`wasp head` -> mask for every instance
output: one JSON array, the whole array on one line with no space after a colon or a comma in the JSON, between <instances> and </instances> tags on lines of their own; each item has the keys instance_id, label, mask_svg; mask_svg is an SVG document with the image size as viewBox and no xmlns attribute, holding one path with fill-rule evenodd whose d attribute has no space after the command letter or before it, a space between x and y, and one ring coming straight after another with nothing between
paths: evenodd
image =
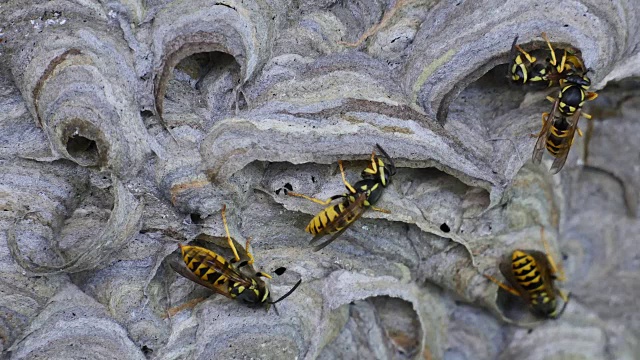
<instances>
[{"instance_id":1,"label":"wasp head","mask_svg":"<svg viewBox=\"0 0 640 360\"><path fill-rule=\"evenodd\" d=\"M585 90L588 90L591 84L590 78L586 76L586 71L584 74L580 75L576 74L572 74L568 76L567 77L564 81L565 84L572 85L576 85L581 87ZM561 85L564 86L566 85Z\"/></svg>"},{"instance_id":2,"label":"wasp head","mask_svg":"<svg viewBox=\"0 0 640 360\"><path fill-rule=\"evenodd\" d=\"M396 168L393 162L389 157L387 153L382 149L380 145L376 144L377 147L384 157L387 162L386 164L383 159L378 156L374 156L373 161L376 165L376 172L371 167L367 167L361 174L361 178L369 180L370 179L378 181L382 186L386 187L391 181L391 177L396 174Z\"/></svg>"},{"instance_id":3,"label":"wasp head","mask_svg":"<svg viewBox=\"0 0 640 360\"><path fill-rule=\"evenodd\" d=\"M239 283L233 284L230 293L236 299L251 307L258 307L267 304L271 299L269 290L266 284L263 280L256 277L251 279L251 285L247 287Z\"/></svg>"}]
</instances>

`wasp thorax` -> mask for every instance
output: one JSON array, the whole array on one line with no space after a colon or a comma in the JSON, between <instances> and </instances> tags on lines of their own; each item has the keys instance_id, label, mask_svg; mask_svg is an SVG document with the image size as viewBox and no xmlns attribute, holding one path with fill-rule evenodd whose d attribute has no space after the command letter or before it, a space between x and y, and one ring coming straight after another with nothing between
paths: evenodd
<instances>
[{"instance_id":1,"label":"wasp thorax","mask_svg":"<svg viewBox=\"0 0 640 360\"><path fill-rule=\"evenodd\" d=\"M531 299L531 308L533 312L542 317L549 318L554 318L558 315L557 312L557 308L555 299L550 297L547 293L543 292L539 293Z\"/></svg>"}]
</instances>

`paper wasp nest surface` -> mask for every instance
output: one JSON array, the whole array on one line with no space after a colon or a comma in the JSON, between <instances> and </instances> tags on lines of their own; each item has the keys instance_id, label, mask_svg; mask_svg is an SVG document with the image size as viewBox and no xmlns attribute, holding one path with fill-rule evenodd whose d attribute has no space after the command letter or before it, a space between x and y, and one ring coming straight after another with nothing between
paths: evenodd
<instances>
[{"instance_id":1,"label":"paper wasp nest surface","mask_svg":"<svg viewBox=\"0 0 640 360\"><path fill-rule=\"evenodd\" d=\"M640 260L638 208L640 187L640 2L554 1L300 0L213 1L127 0L8 0L0 8L0 349L6 358L238 359L631 359L640 354ZM549 160L536 167L530 160L542 113L551 109L546 92L509 84L506 77L513 38L528 49L544 48L543 30L554 44L580 48L598 98L584 106L594 119L580 122L584 135L575 139L567 164L558 175L549 175ZM274 310L252 309L178 276L168 265L177 255L178 244L196 243L231 258L219 212L225 203L232 237L241 245L251 236L256 268L275 275L270 286L275 300L302 278L302 285ZM399 170L377 204L391 213L368 211L334 243L319 252L311 251L305 225L323 206L284 194L284 187L322 199L345 192L336 161L344 160L348 181L356 182L377 142L387 151ZM563 266L568 280L558 285L573 296L559 320L536 321L526 307L481 275L500 276L500 260L515 249L542 249L541 228L550 245L550 255ZM200 297L208 299L167 316L168 311ZM288 269L281 277L273 274L280 266Z\"/></svg>"}]
</instances>

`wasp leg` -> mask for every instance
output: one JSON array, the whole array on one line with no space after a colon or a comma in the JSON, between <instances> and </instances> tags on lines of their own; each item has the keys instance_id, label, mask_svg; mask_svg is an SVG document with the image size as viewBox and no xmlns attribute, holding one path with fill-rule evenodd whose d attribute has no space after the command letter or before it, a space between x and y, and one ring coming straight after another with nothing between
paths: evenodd
<instances>
[{"instance_id":1,"label":"wasp leg","mask_svg":"<svg viewBox=\"0 0 640 360\"><path fill-rule=\"evenodd\" d=\"M541 36L546 42L549 48L551 56L551 64L554 66L558 65L557 64L557 60L555 54L555 52L552 46L550 41L547 36L545 32L543 32ZM563 58L563 65L564 67L564 62L566 59L566 53L565 51L565 55Z\"/></svg>"},{"instance_id":2,"label":"wasp leg","mask_svg":"<svg viewBox=\"0 0 640 360\"><path fill-rule=\"evenodd\" d=\"M544 112L542 115L542 128L540 132L536 134L530 134L530 137L535 138L537 138L543 135L547 119L549 117L549 113Z\"/></svg>"},{"instance_id":3,"label":"wasp leg","mask_svg":"<svg viewBox=\"0 0 640 360\"><path fill-rule=\"evenodd\" d=\"M355 188L346 180L345 172L344 171L343 164L341 160L338 161L338 162L340 169L343 182L349 191L353 194L357 193L356 192Z\"/></svg>"},{"instance_id":4,"label":"wasp leg","mask_svg":"<svg viewBox=\"0 0 640 360\"><path fill-rule=\"evenodd\" d=\"M199 298L193 299L183 304L171 308L166 311L166 316L165 318L174 316L175 315L181 311L187 309L195 307L196 305L205 300L206 300L206 298L200 297Z\"/></svg>"},{"instance_id":5,"label":"wasp leg","mask_svg":"<svg viewBox=\"0 0 640 360\"><path fill-rule=\"evenodd\" d=\"M378 173L378 169L377 164L375 160L375 150L373 150L371 156L371 167L366 168L364 171L369 174L376 174Z\"/></svg>"},{"instance_id":6,"label":"wasp leg","mask_svg":"<svg viewBox=\"0 0 640 360\"><path fill-rule=\"evenodd\" d=\"M516 296L521 296L521 294L515 289L507 285L506 285L490 275L482 274L484 277L490 280L496 284L503 289Z\"/></svg>"},{"instance_id":7,"label":"wasp leg","mask_svg":"<svg viewBox=\"0 0 640 360\"><path fill-rule=\"evenodd\" d=\"M383 208L376 207L372 205L372 206L369 207L372 209L372 210L384 213L389 214L392 212L388 210Z\"/></svg>"},{"instance_id":8,"label":"wasp leg","mask_svg":"<svg viewBox=\"0 0 640 360\"><path fill-rule=\"evenodd\" d=\"M569 297L567 292L563 290L557 290L557 295L560 296L565 303L568 302Z\"/></svg>"},{"instance_id":9,"label":"wasp leg","mask_svg":"<svg viewBox=\"0 0 640 360\"><path fill-rule=\"evenodd\" d=\"M234 256L234 262L236 262L240 260L240 258L231 238L230 235L226 219L226 213L225 215L226 209L226 204L222 206L221 213L221 214L229 246L233 252Z\"/></svg>"},{"instance_id":10,"label":"wasp leg","mask_svg":"<svg viewBox=\"0 0 640 360\"><path fill-rule=\"evenodd\" d=\"M551 267L551 274L561 281L564 281L566 278L563 268L557 266L553 258L550 254L550 248L548 243L545 237L544 229L545 228L541 227L540 232L540 236L544 246L546 255L547 255L548 261Z\"/></svg>"},{"instance_id":11,"label":"wasp leg","mask_svg":"<svg viewBox=\"0 0 640 360\"><path fill-rule=\"evenodd\" d=\"M536 60L536 58L532 56L527 52L520 47L519 45L515 45L515 48L524 55L529 63L534 63Z\"/></svg>"},{"instance_id":12,"label":"wasp leg","mask_svg":"<svg viewBox=\"0 0 640 360\"><path fill-rule=\"evenodd\" d=\"M300 197L314 202L323 205L327 205L332 201L344 197L344 195L336 195L324 201L316 198L310 197L306 195L294 192L288 191L285 193L290 196Z\"/></svg>"},{"instance_id":13,"label":"wasp leg","mask_svg":"<svg viewBox=\"0 0 640 360\"><path fill-rule=\"evenodd\" d=\"M256 274L255 275L259 277L266 277L264 278L272 279L272 276L266 273L262 272L256 272Z\"/></svg>"},{"instance_id":14,"label":"wasp leg","mask_svg":"<svg viewBox=\"0 0 640 360\"><path fill-rule=\"evenodd\" d=\"M248 264L251 265L254 263L254 258L250 250L250 247L251 237L249 237L246 239L245 250L248 257L249 257Z\"/></svg>"},{"instance_id":15,"label":"wasp leg","mask_svg":"<svg viewBox=\"0 0 640 360\"><path fill-rule=\"evenodd\" d=\"M583 133L580 128L578 128L576 129L579 136L582 137L583 137Z\"/></svg>"}]
</instances>

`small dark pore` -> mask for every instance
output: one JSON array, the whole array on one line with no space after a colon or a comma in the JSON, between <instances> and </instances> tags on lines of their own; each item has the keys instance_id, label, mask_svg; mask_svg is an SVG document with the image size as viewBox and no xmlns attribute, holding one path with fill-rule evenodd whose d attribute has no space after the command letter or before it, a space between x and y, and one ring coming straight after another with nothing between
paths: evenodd
<instances>
[{"instance_id":1,"label":"small dark pore","mask_svg":"<svg viewBox=\"0 0 640 360\"><path fill-rule=\"evenodd\" d=\"M200 214L195 213L191 213L190 216L190 218L193 224L198 224L202 223L203 220Z\"/></svg>"},{"instance_id":2,"label":"small dark pore","mask_svg":"<svg viewBox=\"0 0 640 360\"><path fill-rule=\"evenodd\" d=\"M443 223L442 225L441 223L440 230L446 233L450 232L450 228L446 223Z\"/></svg>"}]
</instances>

